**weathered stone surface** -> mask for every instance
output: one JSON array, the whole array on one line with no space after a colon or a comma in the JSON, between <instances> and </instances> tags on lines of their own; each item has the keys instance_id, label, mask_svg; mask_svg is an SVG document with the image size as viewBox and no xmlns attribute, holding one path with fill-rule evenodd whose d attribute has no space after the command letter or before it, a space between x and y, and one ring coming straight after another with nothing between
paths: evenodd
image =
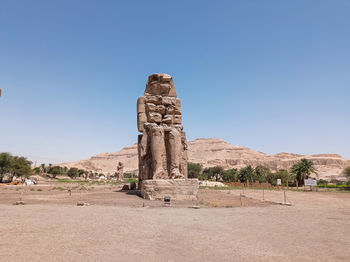
<instances>
[{"instance_id":1,"label":"weathered stone surface","mask_svg":"<svg viewBox=\"0 0 350 262\"><path fill-rule=\"evenodd\" d=\"M162 104L162 97L160 96L154 96L148 95L144 97L146 102L148 103L152 103L156 105L158 105Z\"/></svg>"},{"instance_id":2,"label":"weathered stone surface","mask_svg":"<svg viewBox=\"0 0 350 262\"><path fill-rule=\"evenodd\" d=\"M162 121L162 115L158 113L154 112L150 112L147 117L148 122L153 123L161 123Z\"/></svg>"},{"instance_id":3,"label":"weathered stone surface","mask_svg":"<svg viewBox=\"0 0 350 262\"><path fill-rule=\"evenodd\" d=\"M119 181L123 180L123 174L124 174L123 172L124 166L122 162L118 162L116 174L117 176L117 180Z\"/></svg>"},{"instance_id":4,"label":"weathered stone surface","mask_svg":"<svg viewBox=\"0 0 350 262\"><path fill-rule=\"evenodd\" d=\"M167 108L163 105L157 105L155 109L156 112L162 115L165 113L166 109Z\"/></svg>"},{"instance_id":5,"label":"weathered stone surface","mask_svg":"<svg viewBox=\"0 0 350 262\"><path fill-rule=\"evenodd\" d=\"M144 95L147 96L152 96L156 95L161 96L175 97L177 96L173 81L171 76L167 74L153 74L148 77L146 88Z\"/></svg>"},{"instance_id":6,"label":"weathered stone surface","mask_svg":"<svg viewBox=\"0 0 350 262\"><path fill-rule=\"evenodd\" d=\"M181 115L174 115L173 118L173 123L176 124L181 124L182 123L182 119Z\"/></svg>"},{"instance_id":7,"label":"weathered stone surface","mask_svg":"<svg viewBox=\"0 0 350 262\"><path fill-rule=\"evenodd\" d=\"M156 200L163 200L165 196L170 196L172 200L197 200L197 196L199 187L198 179L154 179L152 180L143 180L141 183L141 194L145 199Z\"/></svg>"},{"instance_id":8,"label":"weathered stone surface","mask_svg":"<svg viewBox=\"0 0 350 262\"><path fill-rule=\"evenodd\" d=\"M138 117L138 130L143 133L138 139L139 175L139 181L150 179L168 179L187 178L187 145L185 133L182 132L181 103L177 96L174 84L171 76L166 74L152 74L148 79L144 95L138 99L137 111Z\"/></svg>"}]
</instances>

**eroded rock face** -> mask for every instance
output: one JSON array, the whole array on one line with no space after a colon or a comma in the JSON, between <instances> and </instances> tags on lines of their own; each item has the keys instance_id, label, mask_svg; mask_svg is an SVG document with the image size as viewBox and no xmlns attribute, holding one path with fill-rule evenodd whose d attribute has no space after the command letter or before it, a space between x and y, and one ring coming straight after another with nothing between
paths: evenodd
<instances>
[{"instance_id":1,"label":"eroded rock face","mask_svg":"<svg viewBox=\"0 0 350 262\"><path fill-rule=\"evenodd\" d=\"M241 146L233 145L220 139L209 138L203 139L203 138L188 142L188 149L183 153L188 155L188 161L202 164L204 168L219 165L225 169L234 168L241 168L251 164L254 167L258 165L262 165L270 168L271 170L276 171L279 169L288 169L302 158L305 158L313 162L318 172L320 178L329 180L333 178L340 179L344 179L342 172L345 166L350 166L350 160L342 157L336 154L325 154L309 156L305 155L286 153L282 153L270 155ZM138 173L138 145L134 144L114 153L105 153L94 156L90 159L69 163L62 163L61 166L74 167L90 170L94 172L114 173L119 161L124 164L124 172ZM184 154L183 158L187 158Z\"/></svg>"},{"instance_id":2,"label":"eroded rock face","mask_svg":"<svg viewBox=\"0 0 350 262\"><path fill-rule=\"evenodd\" d=\"M137 121L138 131L143 133L138 136L139 181L151 179L182 179L187 178L187 145L186 136L183 131L181 112L181 101L178 99L174 84L171 76L167 74L151 74L148 78L144 95L138 98L137 105Z\"/></svg>"}]
</instances>

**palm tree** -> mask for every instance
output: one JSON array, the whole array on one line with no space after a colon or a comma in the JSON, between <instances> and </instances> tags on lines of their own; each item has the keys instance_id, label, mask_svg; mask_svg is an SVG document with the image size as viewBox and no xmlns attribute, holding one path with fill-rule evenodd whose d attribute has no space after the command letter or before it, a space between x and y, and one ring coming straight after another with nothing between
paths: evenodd
<instances>
[{"instance_id":1,"label":"palm tree","mask_svg":"<svg viewBox=\"0 0 350 262\"><path fill-rule=\"evenodd\" d=\"M291 169L291 173L295 174L296 178L297 186L300 184L301 185L303 185L305 177L306 178L307 178L313 173L317 175L317 173L314 167L312 162L304 158L297 163L293 165Z\"/></svg>"}]
</instances>

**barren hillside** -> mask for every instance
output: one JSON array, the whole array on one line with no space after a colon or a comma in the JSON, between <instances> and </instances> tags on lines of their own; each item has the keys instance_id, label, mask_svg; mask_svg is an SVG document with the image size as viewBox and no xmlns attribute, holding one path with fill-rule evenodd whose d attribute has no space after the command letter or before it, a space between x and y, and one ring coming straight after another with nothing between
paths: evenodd
<instances>
[{"instance_id":1,"label":"barren hillside","mask_svg":"<svg viewBox=\"0 0 350 262\"><path fill-rule=\"evenodd\" d=\"M272 170L287 169L302 158L307 158L313 162L319 174L319 178L329 179L334 178L341 178L341 172L345 166L350 166L350 160L342 157L336 154L322 154L307 156L283 152L273 155L269 155L241 146L233 145L217 138L213 139L206 139L200 138L188 143L189 150L188 155L190 162L199 163L206 167L218 165L226 169L235 167L240 168L249 165L255 166L260 165L267 166ZM89 159L68 163L62 163L61 166L76 167L91 170L95 172L110 173L115 173L118 162L124 163L124 172L137 172L138 167L137 146L135 143L134 145L126 147L115 153L104 153L94 156Z\"/></svg>"}]
</instances>

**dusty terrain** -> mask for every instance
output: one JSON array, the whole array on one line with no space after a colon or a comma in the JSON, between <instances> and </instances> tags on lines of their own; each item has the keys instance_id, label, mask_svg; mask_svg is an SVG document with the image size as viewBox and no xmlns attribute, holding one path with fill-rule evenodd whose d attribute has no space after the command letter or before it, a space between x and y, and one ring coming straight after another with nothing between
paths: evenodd
<instances>
[{"instance_id":1,"label":"dusty terrain","mask_svg":"<svg viewBox=\"0 0 350 262\"><path fill-rule=\"evenodd\" d=\"M81 185L77 183L64 183L54 182L50 184L31 186L0 185L0 204L8 205L12 205L21 199L28 205L76 205L77 202L82 201L90 205L107 206L142 207L163 207L163 201L150 201L139 197L138 191L121 191L122 184L113 185L113 184L98 185L89 183ZM210 207L237 207L241 205L241 199L239 195L235 195L233 191L202 189L199 194L199 199L196 201L172 201L172 208L199 206L203 208ZM272 203L262 201L258 199L246 198L242 200L243 206L262 206L271 205ZM69 188L71 192L69 194Z\"/></svg>"},{"instance_id":2,"label":"dusty terrain","mask_svg":"<svg viewBox=\"0 0 350 262\"><path fill-rule=\"evenodd\" d=\"M245 190L242 208L239 199L242 190L220 190L204 189L200 191L199 209L188 208L195 203L173 203L173 207L163 207L161 202L146 201L134 195L119 191L118 186L104 186L92 185L93 189L80 191L75 187L70 197L66 190L62 191L56 188L65 188L69 184L54 183L50 185L26 187L22 196L27 205L21 206L11 205L19 198L21 190L16 191L17 186L0 186L0 261L350 261L350 193L326 192L297 192L287 191L287 199L293 206L278 205L273 203L283 202L283 191L264 191L264 196L268 203L262 202L262 190ZM75 205L81 198L91 205L80 207Z\"/></svg>"},{"instance_id":3,"label":"dusty terrain","mask_svg":"<svg viewBox=\"0 0 350 262\"><path fill-rule=\"evenodd\" d=\"M346 166L350 166L350 160L342 157L336 154L322 154L307 156L289 153L281 153L273 155L269 155L241 146L236 146L219 139L198 139L188 142L188 157L190 162L199 163L206 167L218 165L226 169L233 168L241 168L251 164L254 167L258 165L266 166L275 171L279 169L288 169L302 158L307 158L313 162L318 172L320 178L331 180L333 178L340 179L344 179L341 173ZM137 146L135 143L134 145L126 147L115 153L104 153L94 156L89 159L70 163L63 163L62 166L75 167L91 170L95 172L114 173L118 162L124 163L124 172L137 172L138 167Z\"/></svg>"}]
</instances>

